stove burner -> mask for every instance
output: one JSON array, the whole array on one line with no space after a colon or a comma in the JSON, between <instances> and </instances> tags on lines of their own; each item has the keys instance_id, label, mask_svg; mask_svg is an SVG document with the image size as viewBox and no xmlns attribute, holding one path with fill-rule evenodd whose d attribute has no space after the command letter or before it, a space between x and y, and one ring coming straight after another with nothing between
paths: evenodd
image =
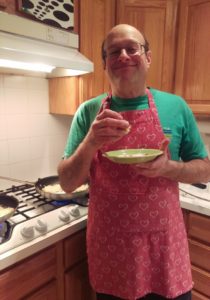
<instances>
[{"instance_id":1,"label":"stove burner","mask_svg":"<svg viewBox=\"0 0 210 300\"><path fill-rule=\"evenodd\" d=\"M72 203L77 204L84 206L88 206L88 200L87 195L75 199L67 200L57 200L57 201L50 199L45 198L36 191L35 187L28 184L17 186L13 186L5 191L4 192L5 195L12 196L16 198L19 203L17 208L13 216L9 218L6 222L0 224L0 244L1 244L9 240L11 236L13 230L16 225L43 214L61 207L68 205Z\"/></svg>"},{"instance_id":2,"label":"stove burner","mask_svg":"<svg viewBox=\"0 0 210 300\"><path fill-rule=\"evenodd\" d=\"M0 223L0 244L3 243L4 239L7 237L9 226L8 227L8 222L6 221L2 223Z\"/></svg>"}]
</instances>

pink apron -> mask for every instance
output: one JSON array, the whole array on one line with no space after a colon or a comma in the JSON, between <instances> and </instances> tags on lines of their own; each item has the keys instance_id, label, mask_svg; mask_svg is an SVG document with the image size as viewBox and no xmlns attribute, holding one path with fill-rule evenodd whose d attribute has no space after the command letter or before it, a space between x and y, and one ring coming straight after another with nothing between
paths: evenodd
<instances>
[{"instance_id":1,"label":"pink apron","mask_svg":"<svg viewBox=\"0 0 210 300\"><path fill-rule=\"evenodd\" d=\"M164 136L158 116L157 110L151 92L147 89L149 104L150 109L120 112L124 119L128 120L131 126L131 131L116 143L104 147L96 153L91 166L91 182L87 237L88 255L90 280L93 287L97 292L114 295L125 299L134 300L152 292L168 298L174 298L192 289L191 267L188 252L188 244L179 199L178 183L162 177L156 178L148 178L137 174L132 166L113 163L103 156L102 152L126 148L159 148ZM107 97L104 101L101 109L110 107L111 97Z\"/></svg>"}]
</instances>

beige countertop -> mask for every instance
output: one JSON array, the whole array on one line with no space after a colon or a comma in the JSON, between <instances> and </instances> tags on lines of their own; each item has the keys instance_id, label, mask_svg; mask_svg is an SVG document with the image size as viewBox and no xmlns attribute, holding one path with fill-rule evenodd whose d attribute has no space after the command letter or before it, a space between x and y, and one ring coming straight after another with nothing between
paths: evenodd
<instances>
[{"instance_id":1,"label":"beige countertop","mask_svg":"<svg viewBox=\"0 0 210 300\"><path fill-rule=\"evenodd\" d=\"M180 191L180 199L181 207L188 210L199 213L205 215L210 216L210 183L207 184L207 188L205 189L199 189L188 184L184 184L180 183L179 185ZM189 192L186 194L185 192ZM190 195L191 194L187 194L190 193L192 194Z\"/></svg>"},{"instance_id":2,"label":"beige countertop","mask_svg":"<svg viewBox=\"0 0 210 300\"><path fill-rule=\"evenodd\" d=\"M205 215L210 216L210 201L206 201L198 199L192 199L180 196L181 207L188 210L199 213Z\"/></svg>"}]
</instances>

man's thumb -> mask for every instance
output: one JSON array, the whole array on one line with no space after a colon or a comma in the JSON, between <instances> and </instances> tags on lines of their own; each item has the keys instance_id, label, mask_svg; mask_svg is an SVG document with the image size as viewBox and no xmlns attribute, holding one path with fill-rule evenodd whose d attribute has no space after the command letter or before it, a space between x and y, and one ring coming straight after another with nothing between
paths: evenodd
<instances>
[{"instance_id":1,"label":"man's thumb","mask_svg":"<svg viewBox=\"0 0 210 300\"><path fill-rule=\"evenodd\" d=\"M165 152L167 152L168 146L170 142L170 140L166 138L161 142L160 149L161 150Z\"/></svg>"}]
</instances>

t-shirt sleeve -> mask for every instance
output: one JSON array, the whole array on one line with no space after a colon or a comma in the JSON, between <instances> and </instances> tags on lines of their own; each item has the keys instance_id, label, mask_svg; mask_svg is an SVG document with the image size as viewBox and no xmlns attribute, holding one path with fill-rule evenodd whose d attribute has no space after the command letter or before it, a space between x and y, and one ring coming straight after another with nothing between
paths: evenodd
<instances>
[{"instance_id":1,"label":"t-shirt sleeve","mask_svg":"<svg viewBox=\"0 0 210 300\"><path fill-rule=\"evenodd\" d=\"M81 104L74 116L71 124L67 140L63 156L63 158L66 158L72 155L76 149L82 141L87 133L87 126L86 122L87 122L84 117L84 104Z\"/></svg>"},{"instance_id":2,"label":"t-shirt sleeve","mask_svg":"<svg viewBox=\"0 0 210 300\"><path fill-rule=\"evenodd\" d=\"M78 109L73 118L70 129L65 148L63 156L63 158L66 158L72 155L82 141L86 135L99 110L101 105L101 100L105 97L105 93L95 98L93 98L81 104Z\"/></svg>"},{"instance_id":3,"label":"t-shirt sleeve","mask_svg":"<svg viewBox=\"0 0 210 300\"><path fill-rule=\"evenodd\" d=\"M190 108L186 104L184 108L184 121L185 125L183 129L183 133L180 151L180 156L183 161L188 161L194 159L204 158L208 156L204 143L201 136L194 116Z\"/></svg>"}]
</instances>

